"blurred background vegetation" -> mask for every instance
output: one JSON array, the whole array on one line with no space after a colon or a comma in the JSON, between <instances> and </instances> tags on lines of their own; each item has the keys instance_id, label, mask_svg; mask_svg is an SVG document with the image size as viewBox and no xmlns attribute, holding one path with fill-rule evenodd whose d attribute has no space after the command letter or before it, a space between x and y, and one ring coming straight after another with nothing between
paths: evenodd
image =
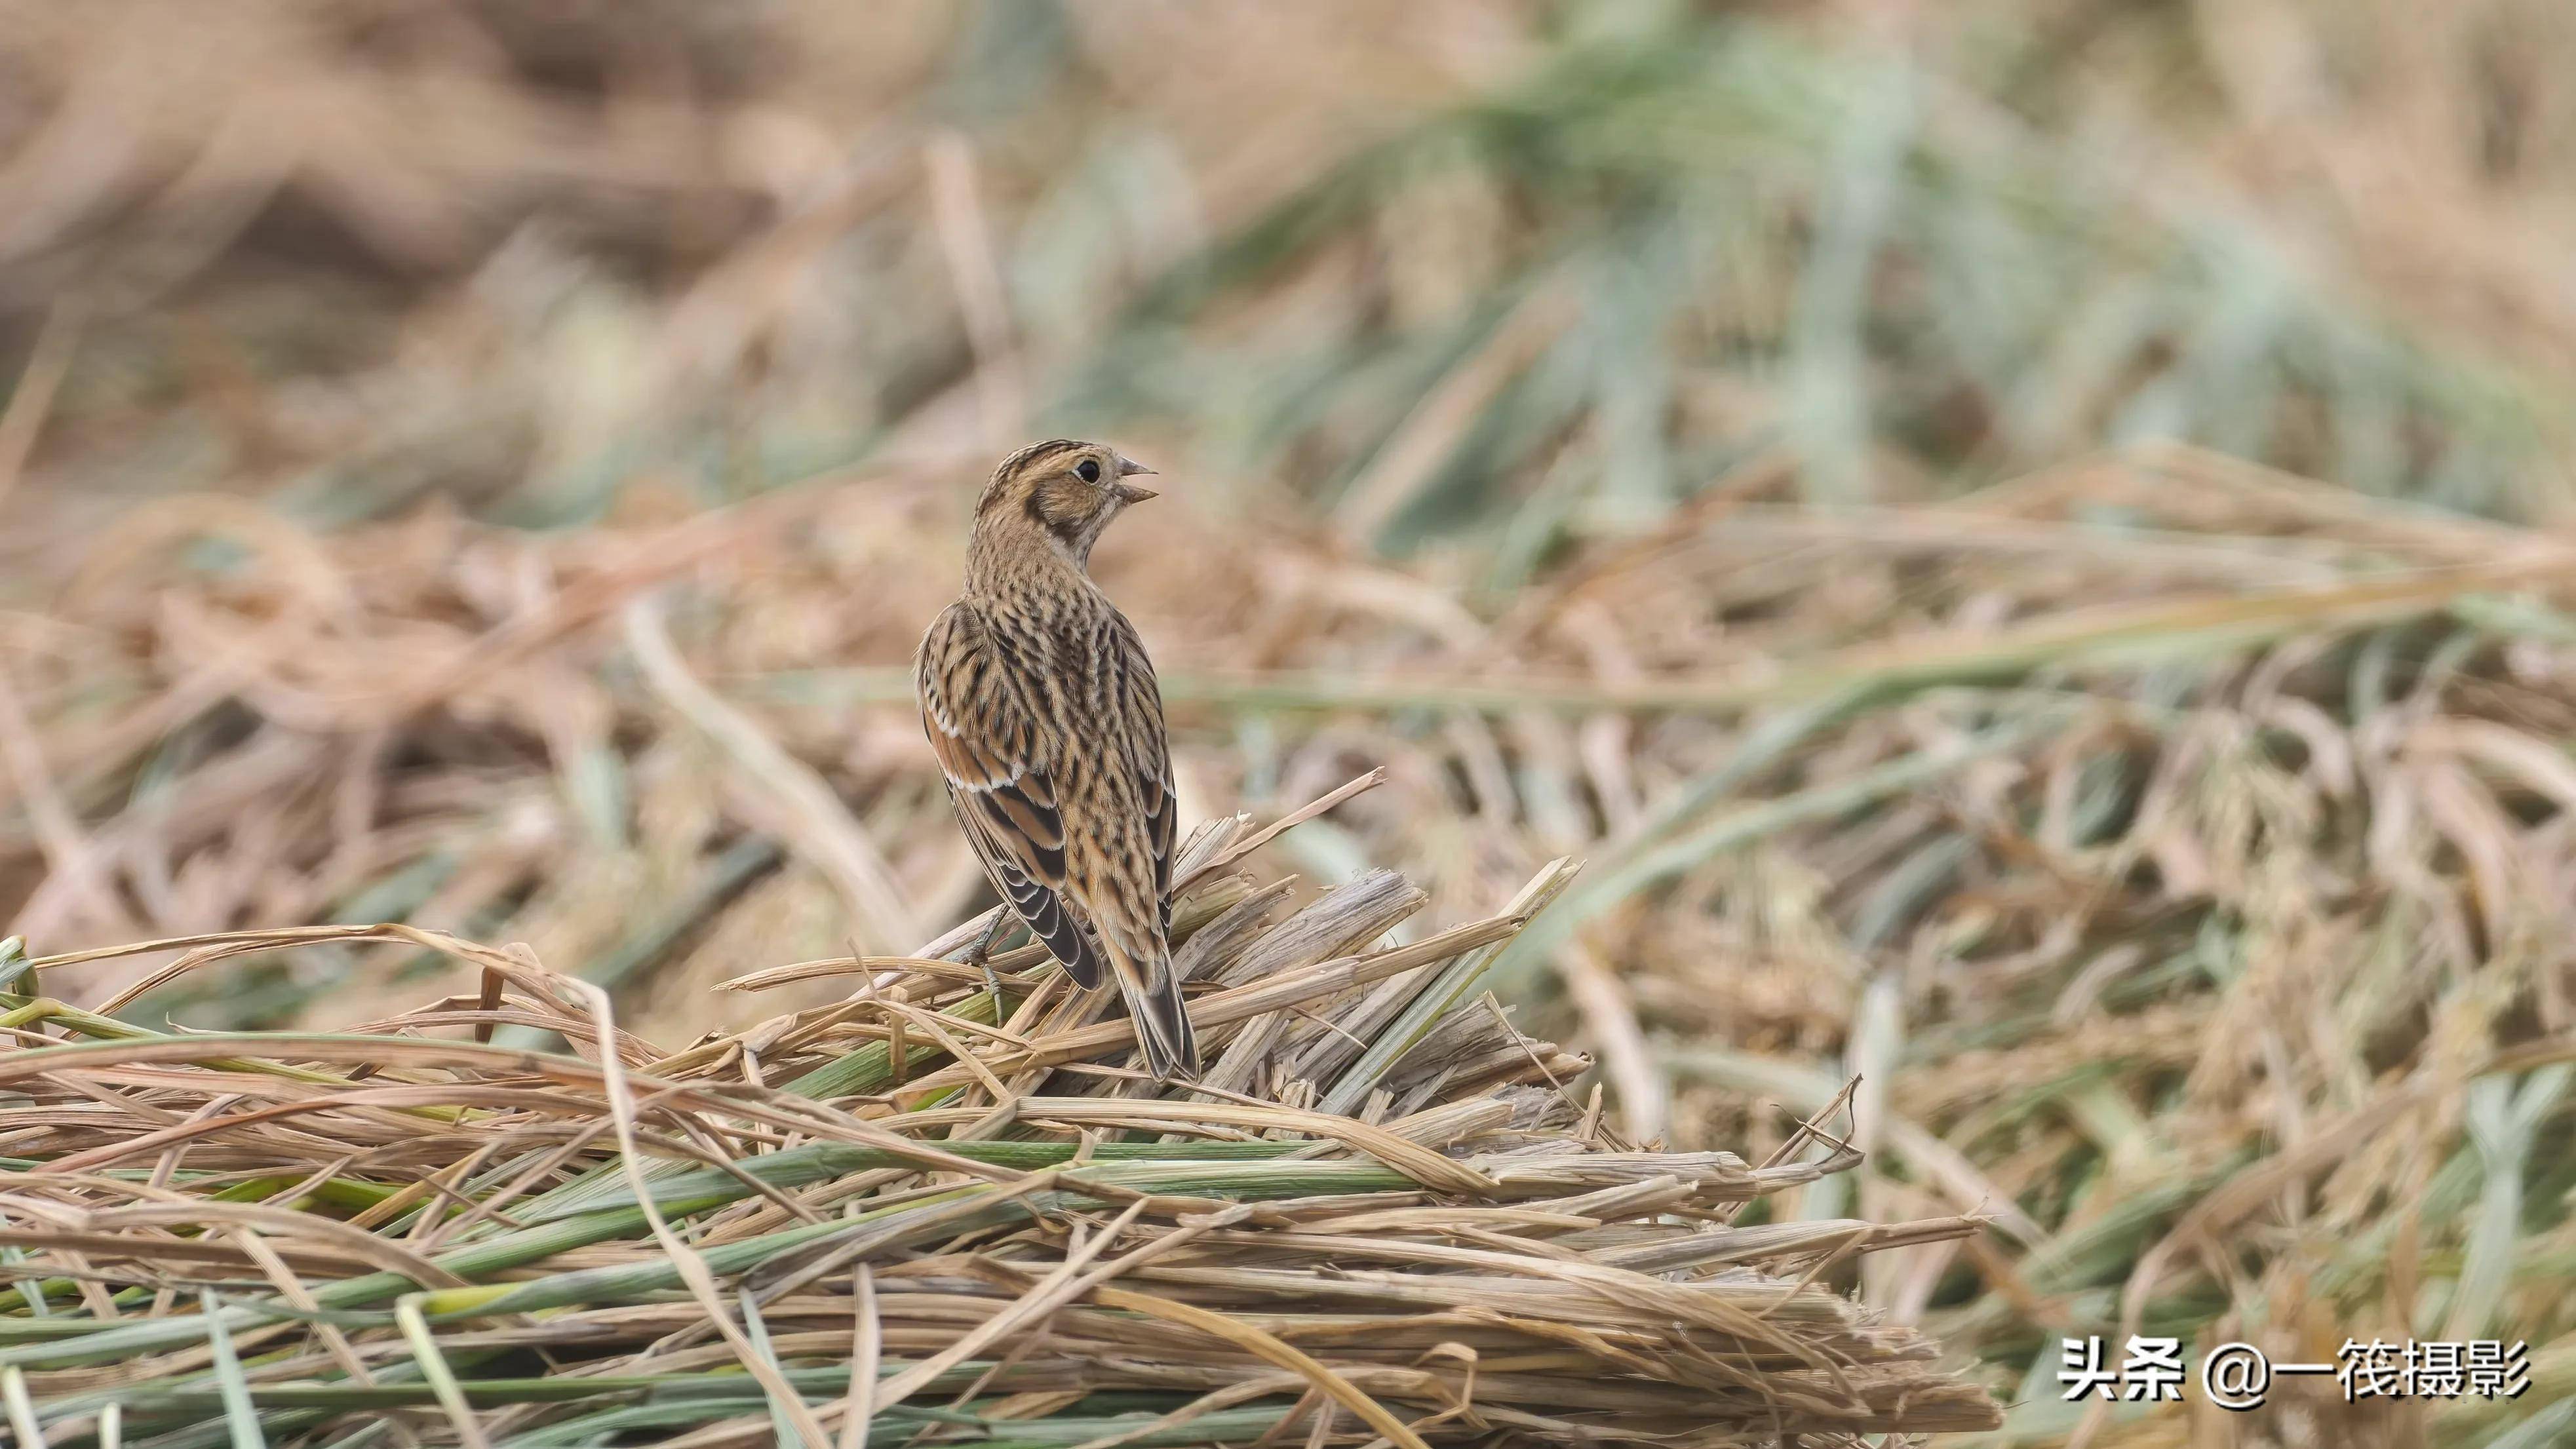
<instances>
[{"instance_id":1,"label":"blurred background vegetation","mask_svg":"<svg viewBox=\"0 0 2576 1449\"><path fill-rule=\"evenodd\" d=\"M1098 570L1163 663L1187 814L1280 811L1379 764L1391 781L1286 840L1312 882L1400 866L1435 894L1423 928L1484 914L1553 854L1587 857L1584 881L1496 967L1498 998L1587 1050L1626 1133L1760 1154L1855 1074L1867 1173L1809 1188L1793 1212L1992 1212L1989 1238L1879 1254L1854 1291L1941 1336L2014 1403L2010 1442L2548 1444L2576 1434L2574 1059L2576 616L2564 612L2576 370L2576 11L2554 0L1966 0L1966 4L1100 3L15 3L0 11L0 912L39 949L301 921L401 920L507 941L616 987L642 1029L679 1039L782 1009L708 988L755 966L922 942L985 902L909 709L909 648L955 585L972 491L998 455L1037 436L1107 437L1171 480L1105 544ZM2519 1400L2342 1406L2330 1384L2284 1387L2259 1415L2065 1405L2054 1383L2060 1334L2144 1330L2328 1359L2346 1336L2527 1339L2536 1386ZM202 1027L361 1021L461 983L315 950L177 981L122 1009ZM48 988L95 1003L136 980L102 974Z\"/></svg>"}]
</instances>

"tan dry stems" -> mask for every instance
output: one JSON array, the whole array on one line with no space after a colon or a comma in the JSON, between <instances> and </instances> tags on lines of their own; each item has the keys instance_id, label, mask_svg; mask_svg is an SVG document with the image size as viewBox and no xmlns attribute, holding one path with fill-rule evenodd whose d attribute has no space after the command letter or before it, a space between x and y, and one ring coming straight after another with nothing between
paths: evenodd
<instances>
[{"instance_id":1,"label":"tan dry stems","mask_svg":"<svg viewBox=\"0 0 2576 1449\"><path fill-rule=\"evenodd\" d=\"M1195 1012L1217 1062L1249 1065L1254 1092L1155 1087L1134 1069L1132 1028L1065 991L1059 969L1023 950L999 959L1006 1013L978 977L929 956L850 963L864 981L847 1003L795 1012L680 1054L617 1031L606 992L509 951L403 926L239 933L127 947L215 970L229 957L339 944L407 944L457 958L493 982L482 1007L443 1002L351 1034L142 1033L45 998L10 997L14 1048L0 1054L0 1246L26 1311L0 1317L0 1360L53 1444L76 1442L108 1405L175 1445L256 1432L272 1443L324 1443L385 1414L417 1443L538 1444L653 1426L689 1446L828 1440L851 1410L850 1363L882 1362L867 1404L878 1437L954 1424L1059 1443L1300 1432L1319 1442L1480 1440L1731 1443L1991 1426L1992 1403L1933 1364L1932 1346L1814 1282L1854 1255L1972 1235L1977 1217L1720 1226L1741 1205L1848 1170L1856 1154L1784 1152L1757 1169L1728 1154L1623 1151L1559 1088L1587 1066L1444 982L1547 905L1573 873L1555 862L1494 918L1401 946L1370 944L1422 899L1389 874L1349 882L1283 919L1280 892L1248 892L1228 867L1265 836L1230 817L1187 843L1183 960L1209 985ZM482 1045L499 1022L559 1030L562 1051ZM1340 1118L1301 1107L1359 1074L1366 1111ZM38 957L38 979L63 982L124 952Z\"/></svg>"},{"instance_id":2,"label":"tan dry stems","mask_svg":"<svg viewBox=\"0 0 2576 1449\"><path fill-rule=\"evenodd\" d=\"M1285 842L1335 872L1335 839L1410 860L1430 895L1378 886L1371 933L1429 909L1436 924L1564 845L1602 852L1544 934L1575 926L1616 971L1575 1000L1627 1080L1660 1083L1676 1105L1661 1123L1616 1100L1611 1125L1695 1143L1768 1140L1767 1099L1810 1112L1851 1072L1890 1084L1863 1200L1914 1213L1995 1212L2016 1243L1961 1259L1900 1247L1907 1275L1969 1265L1993 1297L1921 1300L1924 1323L2027 1363L2061 1326L2116 1322L2118 1289L2197 1197L2251 1172L2265 1210L2310 1193L2246 1302L2322 1293L2354 1317L2387 1285L2392 1181L2465 1209L2486 1179L2459 1112L2458 1074L2566 1023L2551 892L2571 788L2550 738L2576 729L2558 661L2575 635L2548 606L2554 539L2430 519L2181 452L2098 461L1944 507L1810 518L1800 566L1775 568L1775 538L1732 534L1723 508L1605 556L1493 627L1509 650L1349 614L1313 617L1310 648L1408 673L1398 704L1445 707L1433 731L1307 693L1303 674L1200 667L1285 597L1230 563L1160 581L1130 553L1110 576L1160 642L1195 798L1243 791L1262 757L1220 729L1254 702L1323 722L1278 760L1282 786L1320 789L1330 762L1379 755L1400 809L1352 799L1324 834ZM111 714L95 725L42 657L21 683L80 849L161 920L321 912L368 877L429 926L481 911L540 948L622 967L647 1037L702 1028L704 991L794 920L781 987L814 1016L785 1027L753 1002L676 1063L790 1081L803 1052L873 1043L911 1060L969 1039L1007 1068L1027 1050L986 1023L926 1024L911 1001L832 1018L838 912L829 870L734 851L762 780L618 666L613 616L687 567L671 618L699 673L834 785L913 891L959 899L966 867L902 707L866 705L872 675L831 672L762 638L800 599L845 631L814 650L898 650L905 600L864 611L832 548L930 511L897 479L788 494L745 514L538 540L438 518L326 537L260 523L307 571L164 590L163 618L220 608L269 632L219 695L165 670L166 647L81 660ZM2000 550L1963 519L2084 540L2070 508L2120 491L2189 548ZM351 962L297 991L321 1025L400 1018L386 1000L414 990ZM2288 551L2333 573L2249 597L2204 562ZM332 625L269 596L295 578L361 580L378 601ZM473 614L462 590L496 556L549 581L519 613ZM2438 1303L2548 1343L2557 1320L2502 1285ZM331 685L335 671L477 681L387 722L375 686ZM522 1032L564 1025L518 999L480 1010L469 971L439 1017ZM49 973L44 988L95 1003L143 983L153 961ZM1870 979L1892 981L1905 1031L1868 1042L1845 1035ZM200 742L149 768L137 725L193 709ZM1626 716L1611 640L1667 694L1662 715ZM2478 1252L2546 1263L2567 1250L2547 1218ZM63 615L104 636L142 594L102 586ZM1282 1095L1267 1048L1217 1068L1228 1091ZM1512 994L1546 981L1537 937L1501 965ZM107 928L58 884L35 903L92 935ZM353 726L323 734L295 698L348 699ZM2179 1314L2217 1313L2170 1250ZM1694 596L1734 623L1686 631L1673 601ZM99 815L108 790L159 777L129 815ZM671 909L636 919L629 894L660 879ZM547 864L575 842L600 894ZM591 836L601 785L632 817ZM2432 1272L2466 1264L2466 1236L2438 1239ZM1309 1025L1299 1061L1349 1048ZM964 990L964 971L880 964ZM1457 780L1481 826L1448 826ZM2000 722L2009 728L1982 757L1958 745ZM1487 1071L1524 1070L1496 1046Z\"/></svg>"},{"instance_id":3,"label":"tan dry stems","mask_svg":"<svg viewBox=\"0 0 2576 1449\"><path fill-rule=\"evenodd\" d=\"M1766 1098L1811 1111L1849 1071L1890 1085L1866 1201L2002 1216L2018 1246L1965 1259L1996 1297L1924 1303L1925 1322L2014 1359L2045 1356L2034 1327L2116 1322L2116 1290L2195 1197L2274 1160L2311 1166L2259 1180L2312 1193L2268 1271L2355 1314L2383 1287L2392 1180L2465 1207L2484 1181L2453 1096L2393 1096L2431 1132L2369 1133L2349 1158L2274 1155L2385 1115L2371 1084L2388 1062L2443 1091L2501 1047L2566 1027L2550 895L2569 786L2549 738L2576 728L2576 706L2557 685L2569 633L2546 603L2553 539L2416 518L2368 501L2170 452L2090 463L1946 507L1811 518L1797 568L1713 511L1605 557L1493 627L1511 646L1430 644L1406 622L1326 614L1303 647L1410 673L1400 703L1443 708L1436 731L1346 711L1295 673L1200 667L1286 597L1244 566L1224 593L1193 572L1160 581L1131 553L1110 576L1160 642L1195 798L1243 791L1262 757L1220 730L1254 702L1324 721L1276 761L1294 789L1352 755L1385 757L1396 810L1352 800L1326 835L1286 841L1333 872L1336 838L1409 860L1433 898L1387 896L1377 932L1428 906L1440 921L1555 847L1603 852L1559 917L1620 969L1576 999L1627 1080L1663 1083L1676 1107L1662 1123L1621 1099L1608 1120L1639 1136L1763 1142ZM864 705L868 684L763 639L795 606L826 613L837 633L800 651L899 650L905 599L868 612L832 548L931 511L902 479L788 494L748 514L538 540L435 517L323 538L259 523L306 571L164 589L159 616L226 610L259 645L201 684L104 578L62 615L98 635L145 630L133 654L81 657L85 711L57 660L22 675L52 788L119 893L178 925L384 899L430 926L481 915L540 947L625 968L648 1037L704 1025L703 987L737 973L749 941L788 940L773 957L829 963L841 926L829 870L734 851L762 779L618 668L613 615L688 568L673 618L701 674L831 782L915 893L959 900L967 868L902 708ZM946 1048L904 1003L785 1029L750 1008L680 1061L788 1081L798 1051L872 1043L910 1057ZM2119 491L2191 548L1999 550L1962 519L2084 540L2070 506ZM320 1024L396 1018L381 970L335 969L296 991ZM2291 550L2333 575L2247 597L2203 563ZM497 557L547 584L514 612L474 613L464 591ZM333 684L335 674L475 680L388 721L376 684ZM1858 1044L1845 1031L1873 974L1895 983L1904 1033ZM2561 1329L2506 1281L2465 1310L2546 1342ZM377 601L332 623L272 596L300 576L326 595L360 580ZM108 929L63 883L34 902L52 942ZM478 1016L469 973L444 1017L523 1031L562 1024L516 1000ZM152 961L45 982L93 1005L148 975ZM2547 1219L2481 1250L2555 1262L2559 1231ZM152 767L142 726L177 710L195 737ZM794 1006L829 1007L831 965L782 972ZM1218 1067L1228 1090L1279 1094L1264 1054ZM1627 667L1648 668L1667 713L1627 717ZM1513 993L1546 980L1536 939L1502 968ZM1954 749L1972 730L2019 721L1984 759ZM330 731L296 699L346 699L352 725ZM1684 628L1680 600L1734 618L1723 630ZM157 779L122 817L99 809L134 779ZM1822 712L1739 712L1821 691ZM1456 780L1482 826L1448 826ZM2438 1265L2465 1263L2466 1237L2433 1248ZM588 882L548 864L580 848ZM638 921L635 890L671 903Z\"/></svg>"}]
</instances>

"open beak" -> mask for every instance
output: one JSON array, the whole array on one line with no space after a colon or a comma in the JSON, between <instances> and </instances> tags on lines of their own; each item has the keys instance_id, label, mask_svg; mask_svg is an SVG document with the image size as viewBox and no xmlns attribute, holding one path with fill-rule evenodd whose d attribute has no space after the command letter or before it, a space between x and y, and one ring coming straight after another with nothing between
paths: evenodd
<instances>
[{"instance_id":1,"label":"open beak","mask_svg":"<svg viewBox=\"0 0 2576 1449\"><path fill-rule=\"evenodd\" d=\"M1158 491L1137 486L1122 481L1114 485L1113 491L1122 502L1130 504L1157 497ZM1119 454L1116 465L1120 479L1141 475L1153 475L1155 470Z\"/></svg>"}]
</instances>

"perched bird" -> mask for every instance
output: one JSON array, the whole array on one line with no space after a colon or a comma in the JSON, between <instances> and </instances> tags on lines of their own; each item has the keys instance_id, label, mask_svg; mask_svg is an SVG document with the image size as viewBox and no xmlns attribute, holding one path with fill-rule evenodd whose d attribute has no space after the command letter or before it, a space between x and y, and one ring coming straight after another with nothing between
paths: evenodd
<instances>
[{"instance_id":1,"label":"perched bird","mask_svg":"<svg viewBox=\"0 0 2576 1449\"><path fill-rule=\"evenodd\" d=\"M1089 553L1106 526L1129 505L1157 495L1127 480L1152 471L1099 444L1056 440L1021 449L998 466L977 502L962 596L929 627L916 658L916 681L924 723L961 825L998 892L1082 988L1093 989L1113 975L1126 999L1149 1070L1159 1079L1196 1075L1200 1062L1168 946L1176 806L1159 686L1136 631L1086 572ZM1007 918L998 913L972 959L982 960Z\"/></svg>"}]
</instances>

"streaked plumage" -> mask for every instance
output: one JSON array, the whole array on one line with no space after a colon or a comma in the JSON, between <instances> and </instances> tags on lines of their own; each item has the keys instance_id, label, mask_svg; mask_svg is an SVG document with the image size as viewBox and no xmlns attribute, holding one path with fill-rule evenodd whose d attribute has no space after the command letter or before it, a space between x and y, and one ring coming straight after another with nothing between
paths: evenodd
<instances>
[{"instance_id":1,"label":"streaked plumage","mask_svg":"<svg viewBox=\"0 0 2576 1449\"><path fill-rule=\"evenodd\" d=\"M1002 462L978 501L962 597L931 624L916 659L916 676L924 723L964 830L1000 894L1082 988L1095 988L1114 975L1135 1020L1148 1067L1160 1078L1195 1075L1200 1064L1168 950L1170 876L1177 815L1159 686L1136 631L1086 573L1091 546L1118 511L1153 494L1125 480L1146 470L1100 445L1059 440L1028 447Z\"/></svg>"}]
</instances>

